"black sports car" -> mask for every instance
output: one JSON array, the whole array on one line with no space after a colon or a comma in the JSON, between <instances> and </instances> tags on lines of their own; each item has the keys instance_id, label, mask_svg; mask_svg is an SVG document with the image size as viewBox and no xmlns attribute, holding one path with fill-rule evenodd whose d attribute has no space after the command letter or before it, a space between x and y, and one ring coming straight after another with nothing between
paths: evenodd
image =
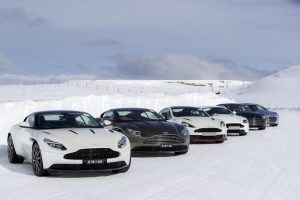
<instances>
[{"instance_id":1,"label":"black sports car","mask_svg":"<svg viewBox=\"0 0 300 200\"><path fill-rule=\"evenodd\" d=\"M151 152L156 151L173 152L177 155L184 154L188 152L189 146L189 133L185 126L171 122L166 121L161 115L152 110L141 108L119 108L115 109L112 109L105 112L100 116L104 126L123 133L128 137L131 144L131 148L133 152Z\"/></svg>"},{"instance_id":2,"label":"black sports car","mask_svg":"<svg viewBox=\"0 0 300 200\"><path fill-rule=\"evenodd\" d=\"M273 126L277 126L279 123L279 117L278 113L274 112L273 112L262 106L257 104L249 103L243 103L243 105L247 105L253 112L261 114L265 116L266 116L267 122L268 125Z\"/></svg>"},{"instance_id":3,"label":"black sports car","mask_svg":"<svg viewBox=\"0 0 300 200\"><path fill-rule=\"evenodd\" d=\"M220 104L217 106L223 106L240 116L246 117L248 119L249 127L252 128L258 128L259 130L263 130L266 128L267 124L267 123L265 115L258 113L254 112L246 105L235 103L228 103L224 104Z\"/></svg>"}]
</instances>

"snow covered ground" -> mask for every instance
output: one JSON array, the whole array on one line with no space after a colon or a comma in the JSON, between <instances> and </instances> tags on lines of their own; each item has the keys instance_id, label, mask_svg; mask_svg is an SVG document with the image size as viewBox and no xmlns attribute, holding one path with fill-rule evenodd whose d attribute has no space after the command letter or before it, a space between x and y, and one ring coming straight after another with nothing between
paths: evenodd
<instances>
[{"instance_id":1,"label":"snow covered ground","mask_svg":"<svg viewBox=\"0 0 300 200\"><path fill-rule=\"evenodd\" d=\"M210 144L192 145L188 154L181 156L164 155L156 156L151 154L147 156L139 155L132 160L132 166L128 173L112 175L108 173L90 172L58 172L49 177L38 178L33 175L30 163L12 165L8 163L6 153L6 145L0 144L0 199L10 200L19 199L71 199L75 200L90 199L136 199L140 200L155 199L162 199L217 200L224 199L239 200L243 199L250 200L296 200L300 198L300 183L299 158L300 150L299 146L300 138L298 131L300 112L290 111L280 111L281 123L279 127L268 128L264 131L252 131L246 136L240 136L230 137L224 144Z\"/></svg>"}]
</instances>

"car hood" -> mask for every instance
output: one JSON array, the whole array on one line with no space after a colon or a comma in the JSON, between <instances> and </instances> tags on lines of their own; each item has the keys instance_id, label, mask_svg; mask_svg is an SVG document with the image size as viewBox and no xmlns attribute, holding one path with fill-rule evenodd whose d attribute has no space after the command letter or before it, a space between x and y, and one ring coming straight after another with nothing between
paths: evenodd
<instances>
[{"instance_id":1,"label":"car hood","mask_svg":"<svg viewBox=\"0 0 300 200\"><path fill-rule=\"evenodd\" d=\"M238 112L236 115L242 116L248 118L262 118L263 114L261 114L253 112Z\"/></svg>"},{"instance_id":2,"label":"car hood","mask_svg":"<svg viewBox=\"0 0 300 200\"><path fill-rule=\"evenodd\" d=\"M125 131L128 132L128 129L131 129L136 131L140 131L142 136L145 137L150 137L154 135L161 134L178 134L184 127L171 122L165 121L137 121L133 122L122 122L117 124Z\"/></svg>"},{"instance_id":3,"label":"car hood","mask_svg":"<svg viewBox=\"0 0 300 200\"><path fill-rule=\"evenodd\" d=\"M117 147L118 142L121 138L122 136L123 135L119 133L106 130L103 128L70 128L66 129L55 129L39 130L39 132L43 133L44 138L50 139L50 140L61 143L69 149L73 147L76 148L108 148Z\"/></svg>"},{"instance_id":4,"label":"car hood","mask_svg":"<svg viewBox=\"0 0 300 200\"><path fill-rule=\"evenodd\" d=\"M210 117L177 117L176 120L176 122L182 124L180 123L185 122L195 127L196 128L221 128L220 125L221 120Z\"/></svg>"},{"instance_id":5,"label":"car hood","mask_svg":"<svg viewBox=\"0 0 300 200\"><path fill-rule=\"evenodd\" d=\"M242 116L235 115L225 114L220 114L216 115L213 115L214 118L219 119L225 122L226 123L242 123L244 119L245 121L246 119L246 118Z\"/></svg>"}]
</instances>

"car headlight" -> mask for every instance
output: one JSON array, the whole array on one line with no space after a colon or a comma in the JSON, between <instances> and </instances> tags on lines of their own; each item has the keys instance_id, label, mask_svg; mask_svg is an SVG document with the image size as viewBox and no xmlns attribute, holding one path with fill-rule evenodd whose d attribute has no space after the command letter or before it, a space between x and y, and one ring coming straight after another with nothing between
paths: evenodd
<instances>
[{"instance_id":1,"label":"car headlight","mask_svg":"<svg viewBox=\"0 0 300 200\"><path fill-rule=\"evenodd\" d=\"M196 128L194 126L186 122L182 122L182 125L186 127L192 128Z\"/></svg>"},{"instance_id":2,"label":"car headlight","mask_svg":"<svg viewBox=\"0 0 300 200\"><path fill-rule=\"evenodd\" d=\"M132 129L127 129L129 133L135 136L141 136L141 131L137 131Z\"/></svg>"},{"instance_id":3,"label":"car headlight","mask_svg":"<svg viewBox=\"0 0 300 200\"><path fill-rule=\"evenodd\" d=\"M222 120L220 123L220 127L225 127L225 124Z\"/></svg>"},{"instance_id":4,"label":"car headlight","mask_svg":"<svg viewBox=\"0 0 300 200\"><path fill-rule=\"evenodd\" d=\"M45 139L42 140L51 147L55 149L59 149L63 151L67 150L67 149L63 144L56 142L53 141L45 138Z\"/></svg>"},{"instance_id":5,"label":"car headlight","mask_svg":"<svg viewBox=\"0 0 300 200\"><path fill-rule=\"evenodd\" d=\"M118 148L122 148L126 146L127 142L127 140L125 136L121 136L123 137L118 141Z\"/></svg>"},{"instance_id":6,"label":"car headlight","mask_svg":"<svg viewBox=\"0 0 300 200\"><path fill-rule=\"evenodd\" d=\"M184 136L187 135L189 132L187 128L184 128L184 130L183 128L181 132Z\"/></svg>"},{"instance_id":7,"label":"car headlight","mask_svg":"<svg viewBox=\"0 0 300 200\"><path fill-rule=\"evenodd\" d=\"M243 123L248 123L248 121L249 120L245 119L244 118Z\"/></svg>"}]
</instances>

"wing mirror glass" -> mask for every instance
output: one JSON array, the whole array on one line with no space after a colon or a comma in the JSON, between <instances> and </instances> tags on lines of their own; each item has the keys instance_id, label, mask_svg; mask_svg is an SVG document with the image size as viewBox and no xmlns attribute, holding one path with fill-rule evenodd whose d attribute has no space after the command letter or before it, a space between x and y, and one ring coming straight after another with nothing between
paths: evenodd
<instances>
[{"instance_id":1,"label":"wing mirror glass","mask_svg":"<svg viewBox=\"0 0 300 200\"><path fill-rule=\"evenodd\" d=\"M23 128L31 128L31 127L28 122L22 122L18 124L20 125L19 126Z\"/></svg>"},{"instance_id":2,"label":"wing mirror glass","mask_svg":"<svg viewBox=\"0 0 300 200\"><path fill-rule=\"evenodd\" d=\"M108 120L109 119L104 119L103 122L103 126L108 126L112 124L112 121Z\"/></svg>"}]
</instances>

